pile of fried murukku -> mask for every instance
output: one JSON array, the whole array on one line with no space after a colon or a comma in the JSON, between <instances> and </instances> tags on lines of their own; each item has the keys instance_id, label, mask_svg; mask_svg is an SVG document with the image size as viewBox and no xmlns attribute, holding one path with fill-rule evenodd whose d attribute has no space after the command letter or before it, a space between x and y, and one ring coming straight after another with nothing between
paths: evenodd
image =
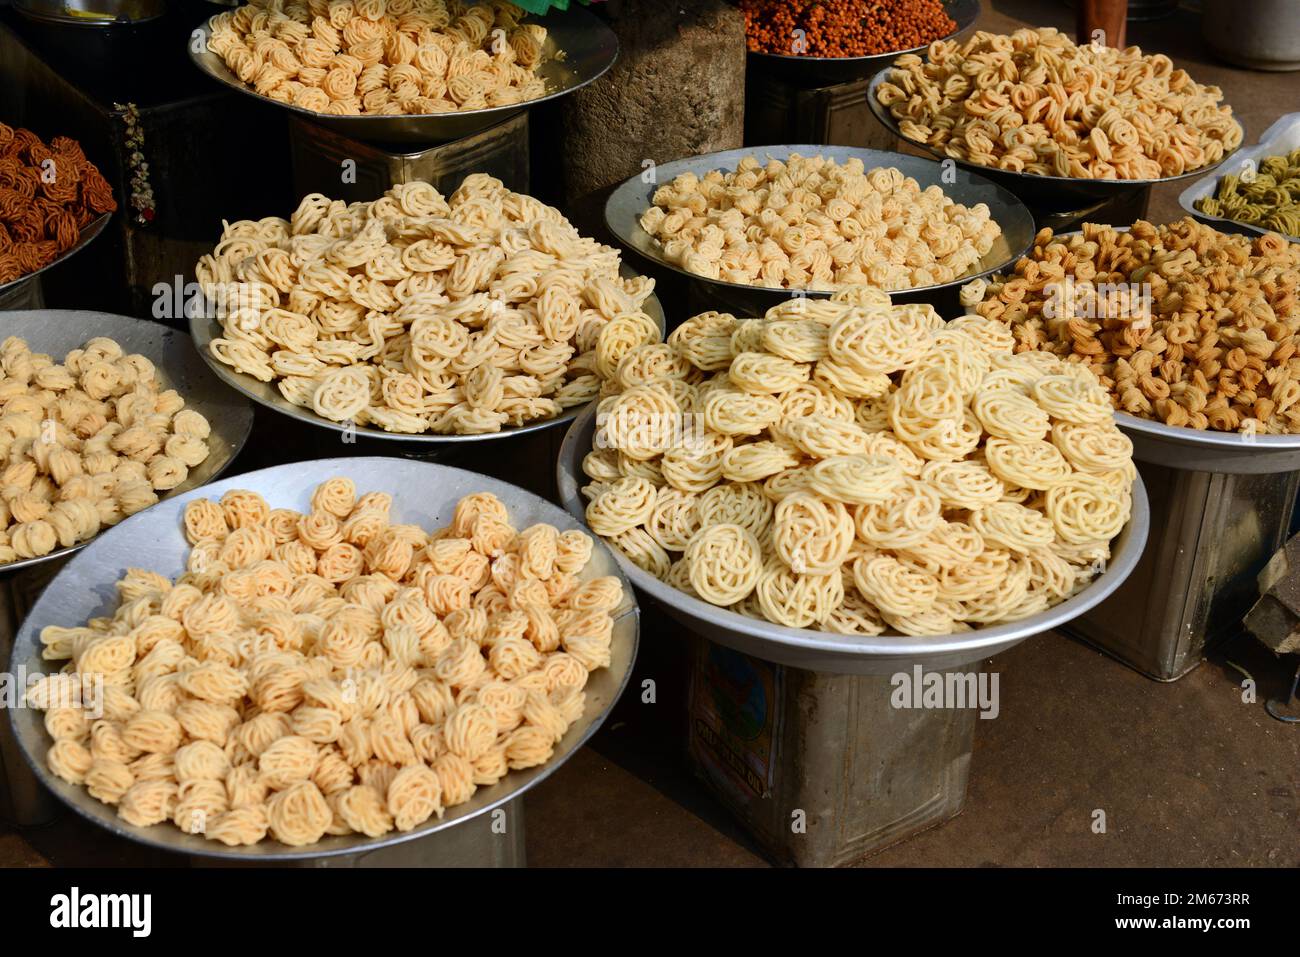
<instances>
[{"instance_id":1,"label":"pile of fried murukku","mask_svg":"<svg viewBox=\"0 0 1300 957\"><path fill-rule=\"evenodd\" d=\"M77 141L65 136L54 137L47 145L32 131L0 123L0 284L10 282L46 266L78 242L82 230L101 214L117 209L112 188L85 155Z\"/></svg>"},{"instance_id":2,"label":"pile of fried murukku","mask_svg":"<svg viewBox=\"0 0 1300 957\"><path fill-rule=\"evenodd\" d=\"M851 634L944 634L1033 615L1077 593L1105 567L1111 542L1130 518L1133 470L1131 442L1114 426L1110 398L1088 370L1045 353L1013 354L1015 343L1005 324L971 314L945 324L929 305L891 305L884 293L859 287L828 299L793 299L749 320L711 311L685 321L667 340L629 343L599 405L595 445L584 461L587 524L639 567L694 597L782 625Z\"/></svg>"}]
</instances>

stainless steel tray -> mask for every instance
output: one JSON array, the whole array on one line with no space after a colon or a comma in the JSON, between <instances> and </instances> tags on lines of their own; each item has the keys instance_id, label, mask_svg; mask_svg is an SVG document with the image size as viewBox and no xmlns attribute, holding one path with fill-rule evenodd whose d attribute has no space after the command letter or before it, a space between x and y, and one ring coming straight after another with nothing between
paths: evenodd
<instances>
[{"instance_id":1,"label":"stainless steel tray","mask_svg":"<svg viewBox=\"0 0 1300 957\"><path fill-rule=\"evenodd\" d=\"M1195 181L1179 195L1180 206L1197 220L1224 231L1255 235L1265 235L1271 231L1258 226L1215 215L1206 214L1196 208L1196 200L1214 196L1222 175L1247 169L1249 163L1257 164L1262 159L1291 151L1300 146L1300 111L1279 117L1262 135L1257 143L1241 149L1235 154L1232 169L1225 169L1222 165L1209 175ZM1300 237L1281 234L1293 242L1300 242Z\"/></svg>"},{"instance_id":2,"label":"stainless steel tray","mask_svg":"<svg viewBox=\"0 0 1300 957\"><path fill-rule=\"evenodd\" d=\"M1174 176L1152 179L1111 180L1076 177L1063 177L1008 171L952 158L958 167L976 172L1009 190L1030 204L1064 209L1072 202L1101 201L1132 190L1182 181L1202 176L1218 168L1238 150L1229 151L1216 163ZM874 76L868 88L867 99L870 109L879 121L903 142L941 159L950 159L941 149L905 138L889 110L879 102L877 94L880 84L885 82L892 66L887 66ZM1236 118L1238 125L1245 131L1244 125Z\"/></svg>"},{"instance_id":3,"label":"stainless steel tray","mask_svg":"<svg viewBox=\"0 0 1300 957\"><path fill-rule=\"evenodd\" d=\"M618 41L612 30L592 13L575 5L566 11L555 10L543 18L525 17L523 22L539 22L548 30L543 61L537 72L546 82L546 93L538 98L511 105L469 111L424 115L362 115L342 116L320 113L280 102L260 94L237 78L218 55L207 49L210 32L207 22L196 28L187 42L191 60L210 77L241 93L286 110L363 142L430 145L450 141L476 133L536 104L560 97L593 82L608 70L618 57Z\"/></svg>"},{"instance_id":4,"label":"stainless steel tray","mask_svg":"<svg viewBox=\"0 0 1300 957\"><path fill-rule=\"evenodd\" d=\"M947 283L893 291L896 295L914 297L960 287L964 283L1005 268L1016 261L1032 244L1036 230L1029 210L1011 193L976 173L956 169L953 184L941 181L942 165L929 159L904 154L852 147L804 144L744 148L708 154L656 166L654 183L644 183L638 173L616 188L605 204L605 223L620 242L651 261L713 288L737 290L746 294L771 294L783 300L803 292L811 296L830 296L831 290L795 290L713 280L692 273L665 258L661 245L640 226L640 216L649 208L654 191L687 171L700 176L715 170L733 171L744 157L784 160L794 153L806 156L823 156L840 163L856 157L869 169L893 166L919 183L922 188L937 184L953 201L968 206L985 202L1002 232L984 258L962 277Z\"/></svg>"},{"instance_id":5,"label":"stainless steel tray","mask_svg":"<svg viewBox=\"0 0 1300 957\"><path fill-rule=\"evenodd\" d=\"M832 84L847 83L870 76L900 56L907 54L922 54L928 49L927 45L880 54L852 57L825 57L791 54L776 54L749 51L749 67L772 72L793 79ZM981 0L943 0L945 11L957 23L954 31L938 39L953 40L973 27L981 12Z\"/></svg>"},{"instance_id":6,"label":"stainless steel tray","mask_svg":"<svg viewBox=\"0 0 1300 957\"><path fill-rule=\"evenodd\" d=\"M191 342L184 333L150 321L97 312L73 310L0 311L0 340L10 335L24 338L33 351L47 353L59 360L70 350L81 347L90 337L107 336L117 341L127 352L143 354L155 364L165 387L174 388L185 398L186 405L200 413L210 422L209 455L177 488L159 494L164 501L210 482L224 472L246 442L254 416L250 403L225 388L196 357ZM56 550L47 555L0 565L1 574L70 555L96 540Z\"/></svg>"},{"instance_id":7,"label":"stainless steel tray","mask_svg":"<svg viewBox=\"0 0 1300 957\"><path fill-rule=\"evenodd\" d=\"M114 213L104 213L91 222L87 227L80 232L78 241L49 263L31 272L5 283L0 283L0 295L30 280L47 270L65 261L81 250L99 235L112 217Z\"/></svg>"},{"instance_id":8,"label":"stainless steel tray","mask_svg":"<svg viewBox=\"0 0 1300 957\"><path fill-rule=\"evenodd\" d=\"M272 506L308 511L311 493L320 482L335 476L350 477L361 491L383 491L394 496L394 520L433 529L449 523L458 499L473 492L491 492L503 500L517 528L544 521L564 530L582 526L555 505L511 485L459 469L434 464L381 457L355 457L291 464L236 476L161 503L124 521L94 542L60 572L33 607L15 639L11 673L24 666L29 674L45 672L51 663L41 661L40 630L47 625L74 625L112 610L113 584L129 567L144 567L172 578L184 572L188 549L181 520L186 503L201 497L217 498L232 488L259 491ZM550 775L596 731L628 681L637 648L639 614L633 591L608 548L600 542L582 579L614 574L624 582L624 602L615 612L611 667L593 673L586 687L587 699L583 716L569 729L546 765L511 773L491 787L479 789L469 801L448 809L444 816L405 833L392 833L376 840L360 836L329 836L309 847L289 848L271 839L243 848L231 848L165 824L139 829L120 820L115 809L50 773L43 758L51 742L43 727L43 713L29 708L8 709L22 752L43 784L77 813L121 837L185 855L260 863L358 854L428 836L499 807Z\"/></svg>"},{"instance_id":9,"label":"stainless steel tray","mask_svg":"<svg viewBox=\"0 0 1300 957\"><path fill-rule=\"evenodd\" d=\"M749 618L692 597L645 572L616 552L616 557L635 586L655 600L691 630L732 649L768 661L812 671L848 674L890 675L919 664L928 670L954 669L997 654L1034 635L1053 630L1084 614L1112 594L1136 567L1149 533L1149 510L1145 488L1139 477L1133 487L1132 518L1113 542L1111 559L1102 575L1079 594L1043 612L1015 622L947 636L920 637L898 636L848 636L806 629L795 629ZM585 482L580 462L591 448L596 418L592 409L576 420L567 433L557 465L557 481L562 504L574 516L582 519L586 511L580 489Z\"/></svg>"},{"instance_id":10,"label":"stainless steel tray","mask_svg":"<svg viewBox=\"0 0 1300 957\"><path fill-rule=\"evenodd\" d=\"M189 319L191 335L199 354L218 378L254 402L301 422L341 433L360 435L378 439L429 445L451 445L503 439L549 428L574 419L586 406L576 406L566 409L553 418L505 428L498 432L469 435L448 435L431 433L409 434L395 433L367 426L348 426L319 416L311 409L297 406L287 401L273 382L263 382L250 375L239 373L214 358L209 350L210 342L221 335L221 327L215 318L194 314ZM652 293L643 304L643 311L657 322L661 332L665 331L665 314L657 297ZM625 278L636 274L624 263L620 271Z\"/></svg>"}]
</instances>

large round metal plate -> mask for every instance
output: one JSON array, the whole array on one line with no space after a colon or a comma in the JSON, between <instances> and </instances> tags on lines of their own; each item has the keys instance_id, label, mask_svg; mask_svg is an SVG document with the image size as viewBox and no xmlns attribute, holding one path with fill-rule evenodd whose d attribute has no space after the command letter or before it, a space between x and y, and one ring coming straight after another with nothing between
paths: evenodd
<instances>
[{"instance_id":1,"label":"large round metal plate","mask_svg":"<svg viewBox=\"0 0 1300 957\"><path fill-rule=\"evenodd\" d=\"M775 54L750 51L748 55L750 69L759 69L796 80L820 82L826 84L846 83L872 76L881 68L893 62L897 57L907 54L924 54L930 44L881 54L851 57L825 57L791 54ZM953 40L973 27L981 12L980 0L943 0L944 9L957 26L953 31L937 40Z\"/></svg>"},{"instance_id":2,"label":"large round metal plate","mask_svg":"<svg viewBox=\"0 0 1300 957\"><path fill-rule=\"evenodd\" d=\"M393 520L433 530L450 522L458 499L474 492L492 492L505 504L516 527L545 522L564 530L582 526L557 507L516 487L463 470L401 459L356 457L291 464L240 475L170 499L122 522L73 559L51 582L22 625L15 640L11 674L24 667L28 674L46 672L50 663L41 661L40 629L48 625L75 625L113 610L114 584L129 567L142 567L173 578L183 573L189 548L182 530L184 505L198 497L217 498L233 488L260 492L272 506L308 511L313 489L328 478L346 475L363 491L381 491L393 495ZM482 814L516 797L551 774L595 732L625 687L636 655L639 615L633 591L607 546L597 545L582 580L612 574L624 582L624 601L615 611L611 666L592 673L587 685L586 708L544 765L508 774L495 785L477 790L471 799L407 833L393 833L374 840L361 835L329 836L314 845L293 849L270 839L248 847L231 848L165 824L140 829L121 820L114 809L50 773L44 759L50 743L41 712L28 708L8 709L20 747L41 782L77 813L122 837L176 853L260 863L362 853L427 836Z\"/></svg>"},{"instance_id":3,"label":"large round metal plate","mask_svg":"<svg viewBox=\"0 0 1300 957\"><path fill-rule=\"evenodd\" d=\"M618 56L618 42L614 33L600 18L575 4L566 11L553 11L543 18L525 17L524 22L538 22L549 31L538 73L546 82L546 92L541 97L516 104L477 110L425 115L336 115L320 113L280 102L259 94L230 71L221 58L206 48L211 31L205 21L187 40L191 60L206 74L238 92L291 111L308 120L362 142L389 144L418 144L428 146L465 137L480 132L533 105L563 96L596 80L612 66Z\"/></svg>"},{"instance_id":4,"label":"large round metal plate","mask_svg":"<svg viewBox=\"0 0 1300 957\"><path fill-rule=\"evenodd\" d=\"M688 172L701 176L714 170L734 171L744 157L784 160L794 153L809 157L820 155L842 164L850 159L860 159L868 170L891 166L917 181L922 188L938 185L953 202L969 206L984 202L1002 231L986 255L962 277L946 283L893 291L900 296L916 297L951 289L1011 265L1031 246L1036 229L1030 211L1013 194L975 173L954 169L947 183L940 163L925 158L863 148L804 144L744 148L708 154L656 166L654 182L644 182L640 173L617 187L606 202L605 223L621 243L651 261L711 287L747 295L769 294L782 301L794 295L829 296L832 290L794 290L728 282L701 277L666 259L661 244L640 226L640 217L650 207L654 191L675 177Z\"/></svg>"},{"instance_id":5,"label":"large round metal plate","mask_svg":"<svg viewBox=\"0 0 1300 957\"><path fill-rule=\"evenodd\" d=\"M1197 220L1226 232L1234 232L1251 235L1264 235L1275 231L1216 215L1206 214L1194 206L1198 200L1214 196L1222 175L1258 168L1259 161L1269 157L1289 153L1300 146L1300 111L1280 117L1262 135L1258 143L1241 149L1235 154L1230 169L1222 166L1188 186L1179 196L1180 206ZM1300 242L1300 236L1287 236L1290 241Z\"/></svg>"},{"instance_id":6,"label":"large round metal plate","mask_svg":"<svg viewBox=\"0 0 1300 957\"><path fill-rule=\"evenodd\" d=\"M1205 175L1217 168L1234 154L1234 150L1226 153L1218 162L1174 176L1152 179L1122 179L1111 180L1076 177L1062 177L1003 170L954 158L957 166L977 173L1001 185L1029 204L1054 209L1070 208L1071 203L1082 205L1089 201L1105 200L1131 190L1181 181ZM940 159L949 159L942 149L912 140L904 136L889 110L878 101L878 87L885 81L892 66L887 66L874 76L869 86L867 100L870 108L876 117L887 129L901 140Z\"/></svg>"},{"instance_id":7,"label":"large round metal plate","mask_svg":"<svg viewBox=\"0 0 1300 957\"><path fill-rule=\"evenodd\" d=\"M153 361L166 388L173 388L182 395L188 407L204 415L211 425L208 457L191 471L183 484L159 495L164 501L208 483L224 472L247 439L254 415L250 404L222 384L195 355L189 335L150 321L96 312L69 310L0 311L0 340L12 335L25 339L32 351L50 354L57 361L95 336L107 336L117 341L129 353L139 353ZM89 542L53 551L48 555L0 565L0 574L66 556L87 546Z\"/></svg>"},{"instance_id":8,"label":"large round metal plate","mask_svg":"<svg viewBox=\"0 0 1300 957\"><path fill-rule=\"evenodd\" d=\"M451 435L431 433L410 434L396 433L367 426L349 426L318 415L311 409L297 406L285 399L274 382L263 382L250 375L237 372L213 357L209 348L213 339L221 335L221 327L217 320L194 311L189 320L193 344L209 367L223 382L255 402L300 422L338 432L384 440L430 445L451 445L504 439L553 427L573 420L587 405L577 406L563 410L557 417L504 428L498 432L467 435ZM661 331L665 331L665 314L657 296L652 294L643 305L643 311L656 321ZM621 268L622 276L631 277L635 273L625 263Z\"/></svg>"},{"instance_id":9,"label":"large round metal plate","mask_svg":"<svg viewBox=\"0 0 1300 957\"><path fill-rule=\"evenodd\" d=\"M693 631L720 644L758 658L808 670L835 673L889 675L919 664L932 670L955 669L1006 650L1032 636L1057 628L1089 611L1115 591L1136 567L1149 532L1149 509L1145 488L1140 477L1134 480L1132 518L1112 544L1112 557L1104 572L1079 594L1045 611L1018 621L946 636L920 637L882 635L875 637L839 635L821 631L790 628L750 618L694 598L647 573L619 554L615 554L633 584ZM580 465L592 446L596 412L589 410L573 423L563 443L557 469L557 481L562 504L572 515L580 519L586 514L580 488L586 481Z\"/></svg>"},{"instance_id":10,"label":"large round metal plate","mask_svg":"<svg viewBox=\"0 0 1300 957\"><path fill-rule=\"evenodd\" d=\"M20 284L28 281L47 270L65 261L80 251L101 233L112 217L113 213L105 213L96 218L82 230L76 243L70 247L48 264L6 283L0 283L0 296Z\"/></svg>"}]
</instances>

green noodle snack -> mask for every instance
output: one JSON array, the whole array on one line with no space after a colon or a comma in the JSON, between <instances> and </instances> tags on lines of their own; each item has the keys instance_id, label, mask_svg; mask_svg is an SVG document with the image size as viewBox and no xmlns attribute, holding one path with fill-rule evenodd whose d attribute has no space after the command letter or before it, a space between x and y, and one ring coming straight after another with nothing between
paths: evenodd
<instances>
[{"instance_id":1,"label":"green noodle snack","mask_svg":"<svg viewBox=\"0 0 1300 957\"><path fill-rule=\"evenodd\" d=\"M1200 198L1194 205L1200 212L1276 231L1292 237L1300 236L1300 147L1288 153L1269 157L1260 162L1258 171L1248 179L1238 175L1225 175L1219 182L1216 196Z\"/></svg>"}]
</instances>

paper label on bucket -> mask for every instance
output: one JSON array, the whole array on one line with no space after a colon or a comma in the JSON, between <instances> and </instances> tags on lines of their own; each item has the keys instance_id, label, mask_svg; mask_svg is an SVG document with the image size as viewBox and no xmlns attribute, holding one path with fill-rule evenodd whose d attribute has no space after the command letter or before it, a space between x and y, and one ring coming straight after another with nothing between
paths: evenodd
<instances>
[{"instance_id":1,"label":"paper label on bucket","mask_svg":"<svg viewBox=\"0 0 1300 957\"><path fill-rule=\"evenodd\" d=\"M716 786L743 801L765 797L771 793L777 748L782 670L779 666L701 640L697 645L690 692L689 754L697 766Z\"/></svg>"}]
</instances>

